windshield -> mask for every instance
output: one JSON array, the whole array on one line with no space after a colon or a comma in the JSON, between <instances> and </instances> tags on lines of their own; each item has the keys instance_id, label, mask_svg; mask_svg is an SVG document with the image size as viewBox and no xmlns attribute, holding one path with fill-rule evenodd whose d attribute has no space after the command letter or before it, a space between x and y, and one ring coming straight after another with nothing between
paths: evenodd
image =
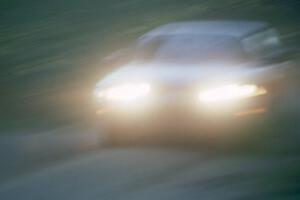
<instances>
[{"instance_id":1,"label":"windshield","mask_svg":"<svg viewBox=\"0 0 300 200\"><path fill-rule=\"evenodd\" d=\"M144 41L139 45L137 54L139 59L146 61L150 61L173 62L186 63L219 62L239 62L245 59L245 55L242 49L238 40L234 38L225 36L205 35L174 35L172 36L160 36Z\"/></svg>"}]
</instances>

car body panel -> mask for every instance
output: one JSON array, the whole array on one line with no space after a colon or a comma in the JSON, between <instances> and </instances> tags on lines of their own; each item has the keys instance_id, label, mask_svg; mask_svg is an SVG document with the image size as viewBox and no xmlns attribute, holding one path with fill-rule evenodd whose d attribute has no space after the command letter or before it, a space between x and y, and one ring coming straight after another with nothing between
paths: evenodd
<instances>
[{"instance_id":1,"label":"car body panel","mask_svg":"<svg viewBox=\"0 0 300 200\"><path fill-rule=\"evenodd\" d=\"M276 54L281 47L281 43L277 31L264 22L230 21L202 21L200 22L192 22L174 23L159 27L142 36L138 39L133 58L108 75L96 85L96 90L101 90L126 83L134 83L145 82L150 83L154 90L158 91L155 98L149 101L146 109L134 109L130 106L123 108L98 101L100 106L110 107L109 112L101 112L102 119L116 128L120 125L124 131L126 126L136 128L142 125L148 129L156 128L164 130L182 130L193 125L203 127L220 130L224 127L239 128L241 124L250 124L242 119L245 117L254 116L251 120L251 124L259 124L263 121L259 116L268 112L273 104L273 98L281 92L274 89L279 84L283 83L291 71L292 65L290 61L271 62L266 59L273 53ZM195 103L197 95L201 89L211 88L233 83L240 84L253 84L266 89L264 95L240 100L237 104L225 103L220 105ZM218 59L223 56L222 50L225 54L235 48L236 52L240 51L241 55L250 53L249 57L235 60ZM196 60L182 59L193 55ZM200 44L192 41L184 39L195 38ZM145 57L142 53L144 49L149 54ZM213 54L219 50L221 54ZM259 44L253 45L254 41ZM234 44L231 48L230 43Z\"/></svg>"},{"instance_id":2,"label":"car body panel","mask_svg":"<svg viewBox=\"0 0 300 200\"><path fill-rule=\"evenodd\" d=\"M228 82L251 80L251 79L255 80L264 79L260 81L268 81L276 77L274 76L264 76L271 73L276 74L276 68L279 68L279 66L272 65L266 66L253 66L256 64L249 64L237 66L229 66L215 65L202 67L197 65L193 66L179 66L166 64L148 63L147 64L143 63L134 62L127 65L113 72L109 75L105 77L102 81L97 84L97 88L98 87L104 88L116 84L130 81L134 82L135 81L147 80L155 82L164 82L172 84L180 83L185 84L205 83L212 82L210 83L219 82Z\"/></svg>"}]
</instances>

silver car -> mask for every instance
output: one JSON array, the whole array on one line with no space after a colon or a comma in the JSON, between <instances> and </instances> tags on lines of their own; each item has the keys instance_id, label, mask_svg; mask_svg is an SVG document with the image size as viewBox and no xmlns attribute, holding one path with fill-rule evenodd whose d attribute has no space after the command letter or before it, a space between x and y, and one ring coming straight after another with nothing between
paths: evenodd
<instances>
[{"instance_id":1,"label":"silver car","mask_svg":"<svg viewBox=\"0 0 300 200\"><path fill-rule=\"evenodd\" d=\"M108 129L108 139L114 143L131 142L142 139L148 141L159 138L163 138L167 141L180 140L187 138L203 141L216 140L220 141L231 140L252 127L256 127L271 116L275 115L275 110L280 108L281 100L290 82L290 75L293 70L293 65L277 31L264 22L242 21L193 21L168 24L157 28L141 36L130 50L122 51L111 56L109 61L122 60L119 68L98 82L94 91L94 97L97 103L97 112L104 127Z\"/></svg>"}]
</instances>

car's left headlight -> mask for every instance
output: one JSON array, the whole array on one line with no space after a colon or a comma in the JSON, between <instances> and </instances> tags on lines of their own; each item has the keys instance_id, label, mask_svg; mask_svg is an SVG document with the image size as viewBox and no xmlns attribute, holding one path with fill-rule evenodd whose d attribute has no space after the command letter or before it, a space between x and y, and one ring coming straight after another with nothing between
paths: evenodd
<instances>
[{"instance_id":1,"label":"car's left headlight","mask_svg":"<svg viewBox=\"0 0 300 200\"><path fill-rule=\"evenodd\" d=\"M151 90L151 86L149 83L143 82L141 83L126 83L121 85L115 86L110 87L104 90L97 90L96 88L95 95L98 98L103 98L106 100L119 103L127 103L134 102L137 100L142 99L148 96Z\"/></svg>"},{"instance_id":2,"label":"car's left headlight","mask_svg":"<svg viewBox=\"0 0 300 200\"><path fill-rule=\"evenodd\" d=\"M247 98L264 94L268 93L267 92L265 88L250 84L246 85L233 84L229 84L227 85L205 90L199 92L198 97L201 102L207 102L205 103L216 102L223 102L235 100L240 99Z\"/></svg>"}]
</instances>

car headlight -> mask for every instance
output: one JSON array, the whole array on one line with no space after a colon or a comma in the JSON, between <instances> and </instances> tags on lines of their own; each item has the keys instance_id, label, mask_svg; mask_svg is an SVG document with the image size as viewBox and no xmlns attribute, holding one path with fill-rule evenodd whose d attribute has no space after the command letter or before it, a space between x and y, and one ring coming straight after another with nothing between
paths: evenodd
<instances>
[{"instance_id":1,"label":"car headlight","mask_svg":"<svg viewBox=\"0 0 300 200\"><path fill-rule=\"evenodd\" d=\"M150 93L151 89L151 85L148 83L127 83L118 86L114 86L107 89L101 91L97 91L96 89L95 93L96 97L101 98L103 98L110 101L117 102L122 102L126 103L133 102L137 100L145 97Z\"/></svg>"},{"instance_id":2,"label":"car headlight","mask_svg":"<svg viewBox=\"0 0 300 200\"><path fill-rule=\"evenodd\" d=\"M230 85L226 85L206 90L200 92L198 96L199 100L203 102L223 102L240 99L247 98L260 95L267 93L267 92L263 87L259 87L255 85L246 85L232 84L228 84Z\"/></svg>"}]
</instances>

